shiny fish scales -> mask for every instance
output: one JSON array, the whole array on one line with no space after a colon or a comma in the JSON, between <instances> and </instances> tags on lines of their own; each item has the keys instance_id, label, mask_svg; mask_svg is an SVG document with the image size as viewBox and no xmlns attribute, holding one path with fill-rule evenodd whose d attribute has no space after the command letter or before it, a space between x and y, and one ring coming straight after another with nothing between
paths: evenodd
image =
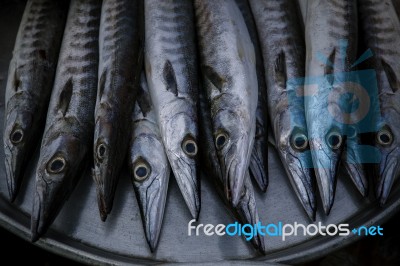
<instances>
[{"instance_id":1,"label":"shiny fish scales","mask_svg":"<svg viewBox=\"0 0 400 266\"><path fill-rule=\"evenodd\" d=\"M199 92L199 109L200 131L200 137L203 144L201 147L200 152L202 160L202 169L212 180L218 193L226 205L235 217L240 220L241 223L246 224L257 224L260 220L258 214L254 192L254 189L248 173L246 173L242 192L237 206L232 206L225 194L224 189L224 181L221 170L216 149L213 138L211 116L210 109L206 99L205 92ZM251 241L255 248L262 253L265 253L264 239L261 235L257 235Z\"/></svg>"},{"instance_id":2,"label":"shiny fish scales","mask_svg":"<svg viewBox=\"0 0 400 266\"><path fill-rule=\"evenodd\" d=\"M397 13L399 5L398 1L358 0L360 18L366 46L371 49L374 56L367 61L370 67L376 71L380 109L379 116L374 118L376 129L374 136L374 145L379 151L380 159L380 163L373 165L373 169L370 173L375 184L375 193L381 205L385 203L390 193L391 187L400 174L400 128L399 124L400 118L400 53L399 49L400 37L400 21Z\"/></svg>"},{"instance_id":3,"label":"shiny fish scales","mask_svg":"<svg viewBox=\"0 0 400 266\"><path fill-rule=\"evenodd\" d=\"M320 77L317 83L318 88L315 92L312 86L305 86L305 108L310 148L318 186L322 200L322 204L326 214L330 212L334 199L338 167L345 145L345 139L347 131L348 117L341 112L335 102L330 99L337 99L342 93L346 94L349 89L348 85L334 78L337 73L350 71L352 62L354 64L357 51L357 10L356 1L322 0L308 1L305 25L306 53L306 77ZM351 166L362 168L358 163ZM325 63L319 54L326 58ZM322 115L329 111L327 115Z\"/></svg>"},{"instance_id":4,"label":"shiny fish scales","mask_svg":"<svg viewBox=\"0 0 400 266\"><path fill-rule=\"evenodd\" d=\"M305 119L304 102L304 97L293 97L294 89L287 84L293 79L304 77L305 65L305 45L301 27L301 20L296 13L296 4L292 0L278 1L265 1L250 0L260 38L260 42L263 55L268 95L268 104L272 130L276 143L276 147L284 168L296 194L308 215L313 220L315 216L316 206L314 183L315 176L313 170L310 166L311 156L309 149L307 135L307 127Z\"/></svg>"},{"instance_id":5,"label":"shiny fish scales","mask_svg":"<svg viewBox=\"0 0 400 266\"><path fill-rule=\"evenodd\" d=\"M141 76L141 82L132 118L132 134L129 147L129 168L131 173L133 185L140 210L144 227L146 238L152 252L156 250L160 234L163 219L170 174L170 165L165 152L154 109L152 105L144 72Z\"/></svg>"},{"instance_id":6,"label":"shiny fish scales","mask_svg":"<svg viewBox=\"0 0 400 266\"><path fill-rule=\"evenodd\" d=\"M72 0L70 6L57 68L55 80L48 111L45 130L42 140L39 159L36 172L36 181L31 223L32 241L36 240L45 232L57 215L63 204L72 191L84 170L93 142L94 124L93 120L96 98L98 63L98 43L101 0Z\"/></svg>"},{"instance_id":7,"label":"shiny fish scales","mask_svg":"<svg viewBox=\"0 0 400 266\"><path fill-rule=\"evenodd\" d=\"M57 61L68 10L69 1L33 0L29 0L26 5L17 36L12 59L10 63L9 73L6 91L6 106L5 110L4 143L6 174L8 188L11 202L17 195L25 169L39 141L44 126L47 107L49 102L56 69Z\"/></svg>"},{"instance_id":8,"label":"shiny fish scales","mask_svg":"<svg viewBox=\"0 0 400 266\"><path fill-rule=\"evenodd\" d=\"M248 0L235 0L235 1L243 15L255 50L258 87L258 100L256 112L256 132L253 149L250 161L249 170L250 168L250 174L257 183L260 189L265 192L268 186L268 158L267 131L268 127L267 96L266 98L267 90L265 80L263 60L259 42L259 38L251 9Z\"/></svg>"},{"instance_id":9,"label":"shiny fish scales","mask_svg":"<svg viewBox=\"0 0 400 266\"><path fill-rule=\"evenodd\" d=\"M242 193L245 176L249 166L251 154L253 147L255 132L256 105L258 97L258 88L256 72L254 48L249 35L243 16L233 0L216 1L202 0L195 0L197 33L199 42L200 59L204 85L207 93L207 99L210 103L214 140L223 174L225 195L235 206L238 202Z\"/></svg>"},{"instance_id":10,"label":"shiny fish scales","mask_svg":"<svg viewBox=\"0 0 400 266\"><path fill-rule=\"evenodd\" d=\"M168 159L181 192L192 216L197 219L200 209L200 182L198 178L197 153L197 139L198 135L197 122L197 67L194 20L193 15L193 3L189 0L169 0L163 1L145 0L145 69L150 93Z\"/></svg>"},{"instance_id":11,"label":"shiny fish scales","mask_svg":"<svg viewBox=\"0 0 400 266\"><path fill-rule=\"evenodd\" d=\"M103 222L111 211L117 183L128 148L129 139L130 121L142 66L143 38L143 6L142 0L104 0L102 6L102 12L100 26L99 49L99 77L97 97L95 112L95 127L93 151L94 155L94 167L92 174L96 185L98 204L101 218Z\"/></svg>"}]
</instances>

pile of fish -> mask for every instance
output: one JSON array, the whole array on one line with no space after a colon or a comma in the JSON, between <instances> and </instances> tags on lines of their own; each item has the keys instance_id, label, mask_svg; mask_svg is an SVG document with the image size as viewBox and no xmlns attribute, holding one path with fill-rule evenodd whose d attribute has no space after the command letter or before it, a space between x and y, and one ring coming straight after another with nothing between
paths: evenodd
<instances>
[{"instance_id":1,"label":"pile of fish","mask_svg":"<svg viewBox=\"0 0 400 266\"><path fill-rule=\"evenodd\" d=\"M240 222L254 224L259 220L251 177L264 193L268 186L268 140L276 149L295 193L311 220L315 220L317 187L327 216L333 204L339 166L346 171L363 197L368 195L368 179L373 180L377 198L382 206L386 202L395 179L399 175L400 141L400 63L400 34L399 5L387 0L313 0L297 2L290 0L271 1L267 0L143 0L28 0L16 40L7 83L4 137L6 175L11 202L15 200L29 161L41 139L39 160L36 167L36 183L31 222L32 240L36 241L47 230L87 168L92 168L93 184L96 188L100 217L104 222L111 211L121 169L128 166L143 221L146 238L152 251L156 249L161 229L170 175L174 176L192 217L197 219L200 211L200 172L210 177L221 198ZM376 97L363 93L363 69L375 70ZM251 241L260 252L265 252L264 239L259 235ZM361 47L367 51L357 60ZM369 107L365 112L360 106L367 102Z\"/></svg>"}]
</instances>

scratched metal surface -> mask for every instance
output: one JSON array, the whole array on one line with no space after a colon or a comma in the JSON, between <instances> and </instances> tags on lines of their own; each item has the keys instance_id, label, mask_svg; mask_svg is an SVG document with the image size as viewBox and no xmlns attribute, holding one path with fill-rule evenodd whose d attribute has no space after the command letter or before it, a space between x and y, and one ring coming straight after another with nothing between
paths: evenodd
<instances>
[{"instance_id":1,"label":"scratched metal surface","mask_svg":"<svg viewBox=\"0 0 400 266\"><path fill-rule=\"evenodd\" d=\"M360 238L352 235L345 237L292 237L284 241L277 237L266 237L267 256L261 256L253 251L252 247L241 237L187 236L187 225L191 218L174 180L171 179L163 227L158 248L154 254L150 252L145 239L138 207L129 178L126 173L120 179L113 211L105 223L101 222L99 218L94 185L89 174L84 176L46 235L35 244L45 249L81 262L97 264L123 264L169 262L182 262L201 263L228 260L250 260L254 262L291 263L309 261ZM335 203L329 217L325 216L319 205L316 222L327 224L348 223L352 226L379 224L395 213L400 207L400 188L397 184L385 208L379 208L372 196L363 200L346 176L340 176L338 183ZM266 194L257 193L257 202L262 224L279 222L288 223L310 223L296 198L273 147L269 148L270 185ZM30 240L30 217L34 180L33 171L36 161L32 161L28 168L29 173L25 178L19 196L14 204L8 203L4 164L4 152L1 144L0 153L0 225L24 239ZM24 6L22 1L5 1L0 7L0 126L4 124L4 93L9 61L11 57L15 38ZM199 223L226 224L233 222L208 181L204 176L202 180L202 208ZM2 139L2 128L0 128L0 136Z\"/></svg>"}]
</instances>

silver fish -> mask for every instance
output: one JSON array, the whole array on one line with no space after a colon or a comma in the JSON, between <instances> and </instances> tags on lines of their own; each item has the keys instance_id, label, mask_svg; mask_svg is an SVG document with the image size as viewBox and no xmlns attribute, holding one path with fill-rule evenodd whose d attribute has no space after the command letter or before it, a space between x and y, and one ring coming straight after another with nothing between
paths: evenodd
<instances>
[{"instance_id":1,"label":"silver fish","mask_svg":"<svg viewBox=\"0 0 400 266\"><path fill-rule=\"evenodd\" d=\"M334 77L334 73L349 72L357 54L357 10L356 1L328 0L314 0L308 2L305 25L306 53L306 77L310 79L317 78L316 84L306 84L304 89L306 118L313 164L315 168L316 178L322 200L325 213L329 215L334 199L338 166L345 145L345 139L347 131L348 116L344 115L336 99L348 92L347 85ZM354 164L353 167L361 167L363 166ZM326 58L325 62L320 57Z\"/></svg>"},{"instance_id":2,"label":"silver fish","mask_svg":"<svg viewBox=\"0 0 400 266\"><path fill-rule=\"evenodd\" d=\"M64 202L69 196L86 167L93 141L94 125L93 121L96 97L98 69L98 42L101 6L101 0L72 0L70 6L58 63L55 80L48 111L44 135L42 140L39 159L36 172L36 184L31 221L32 241L36 241L45 232L57 215Z\"/></svg>"},{"instance_id":3,"label":"silver fish","mask_svg":"<svg viewBox=\"0 0 400 266\"><path fill-rule=\"evenodd\" d=\"M301 18L297 17L296 4L293 0L271 1L249 0L252 9L260 38L260 42L263 55L268 92L268 107L277 150L287 174L295 192L309 217L314 220L316 209L315 188L314 183L315 178L312 166L307 134L307 127L305 119L304 97L292 97L297 93L302 96L302 86L297 87L289 86L290 80L304 77L305 65L305 45L301 27Z\"/></svg>"},{"instance_id":4,"label":"silver fish","mask_svg":"<svg viewBox=\"0 0 400 266\"><path fill-rule=\"evenodd\" d=\"M245 21L255 50L258 87L258 100L256 112L256 132L253 149L250 161L250 174L256 182L261 190L265 192L268 186L268 147L267 143L268 133L268 128L267 95L266 97L267 92L265 80L263 60L259 42L259 38L251 9L248 0L235 0L235 1L243 15Z\"/></svg>"},{"instance_id":5,"label":"silver fish","mask_svg":"<svg viewBox=\"0 0 400 266\"><path fill-rule=\"evenodd\" d=\"M233 0L214 1L208 0L195 0L195 5L197 24L197 29L201 59L201 67L205 88L207 92L207 99L210 103L213 128L214 141L223 173L225 193L234 206L238 204L243 189L243 185L249 165L254 142L256 119L256 109L258 97L258 89L254 48L242 15L240 11Z\"/></svg>"},{"instance_id":6,"label":"silver fish","mask_svg":"<svg viewBox=\"0 0 400 266\"><path fill-rule=\"evenodd\" d=\"M8 79L6 90L6 97L4 135L5 167L10 200L14 201L17 195L27 164L30 160L42 133L56 69L57 61L68 10L69 1L35 0L29 0L26 5L17 36L12 59L10 63Z\"/></svg>"},{"instance_id":7,"label":"silver fish","mask_svg":"<svg viewBox=\"0 0 400 266\"><path fill-rule=\"evenodd\" d=\"M147 79L151 97L165 148L173 172L185 201L193 217L197 219L200 209L200 181L197 174L198 170L196 157L198 148L197 139L198 135L197 122L197 67L195 33L192 0L169 0L163 1L145 0L145 66Z\"/></svg>"},{"instance_id":8,"label":"silver fish","mask_svg":"<svg viewBox=\"0 0 400 266\"><path fill-rule=\"evenodd\" d=\"M374 56L368 61L370 67L376 71L380 109L379 116L375 117L376 131L374 138L374 145L379 151L380 157L380 163L374 165L371 174L375 184L375 189L376 195L381 205L386 202L395 179L400 175L400 128L399 124L400 118L400 52L399 48L400 40L400 21L392 2L388 0L383 1L375 0L359 0L360 18L366 46L372 50Z\"/></svg>"},{"instance_id":9,"label":"silver fish","mask_svg":"<svg viewBox=\"0 0 400 266\"><path fill-rule=\"evenodd\" d=\"M200 135L203 144L201 147L200 151L202 158L203 171L211 178L219 195L232 213L234 217L244 224L257 224L260 220L258 214L254 192L248 171L246 174L243 186L243 190L238 203L237 206L232 206L224 191L224 181L221 168L218 159L217 151L214 142L213 137L211 115L211 111L206 98L205 92L199 92L199 105ZM265 253L264 239L261 235L257 235L252 240L253 246L262 253Z\"/></svg>"},{"instance_id":10,"label":"silver fish","mask_svg":"<svg viewBox=\"0 0 400 266\"><path fill-rule=\"evenodd\" d=\"M128 150L130 123L132 113L141 70L143 65L143 45L144 41L143 30L143 5L142 0L104 0L102 6L99 43L99 77L97 99L95 111L95 127L93 151L94 155L94 167L92 175L96 184L98 203L101 219L105 221L112 208L117 183L126 154Z\"/></svg>"},{"instance_id":11,"label":"silver fish","mask_svg":"<svg viewBox=\"0 0 400 266\"><path fill-rule=\"evenodd\" d=\"M170 173L170 166L164 148L157 122L156 114L152 105L144 72L141 76L141 84L134 110L132 120L132 134L129 147L129 166L131 173L132 181L139 206L142 217L146 238L152 252L156 249L158 242L162 224L164 213Z\"/></svg>"}]
</instances>

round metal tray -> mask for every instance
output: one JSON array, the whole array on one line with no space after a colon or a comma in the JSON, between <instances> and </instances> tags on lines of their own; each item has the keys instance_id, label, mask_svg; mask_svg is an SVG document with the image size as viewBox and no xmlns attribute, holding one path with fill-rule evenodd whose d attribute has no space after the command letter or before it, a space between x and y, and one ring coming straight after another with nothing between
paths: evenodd
<instances>
[{"instance_id":1,"label":"round metal tray","mask_svg":"<svg viewBox=\"0 0 400 266\"><path fill-rule=\"evenodd\" d=\"M187 227L191 217L174 180L171 180L160 241L156 252L151 253L145 240L140 214L129 177L126 172L120 178L113 210L105 223L100 220L96 201L94 184L88 172L82 179L47 233L35 244L45 249L81 262L99 264L123 264L172 262L213 262L225 260L232 262L240 260L241 265L247 260L262 262L298 263L317 258L360 238L352 234L346 237L307 237L303 236L291 237L284 241L277 237L266 237L267 255L263 256L255 252L250 244L240 237L219 236L188 236ZM380 208L371 194L370 198L362 198L347 177L340 175L338 182L335 202L330 214L327 218L319 205L316 222L327 224L349 223L351 228L363 225L377 225L387 219L399 209L400 201L400 190L398 182L384 208ZM266 195L256 191L258 210L262 223L310 223L296 197L283 170L274 148L270 146L269 153L270 184ZM37 159L37 155L28 167L28 173L25 177L19 195L15 203L9 204L4 165L0 162L0 225L24 239L30 240L30 218L34 181L34 170ZM0 125L4 124L4 95L8 66L24 5L21 1L17 2L5 1L0 6ZM198 223L227 224L233 222L207 178L202 177L202 208ZM0 147L0 161L4 161L4 150Z\"/></svg>"}]
</instances>

